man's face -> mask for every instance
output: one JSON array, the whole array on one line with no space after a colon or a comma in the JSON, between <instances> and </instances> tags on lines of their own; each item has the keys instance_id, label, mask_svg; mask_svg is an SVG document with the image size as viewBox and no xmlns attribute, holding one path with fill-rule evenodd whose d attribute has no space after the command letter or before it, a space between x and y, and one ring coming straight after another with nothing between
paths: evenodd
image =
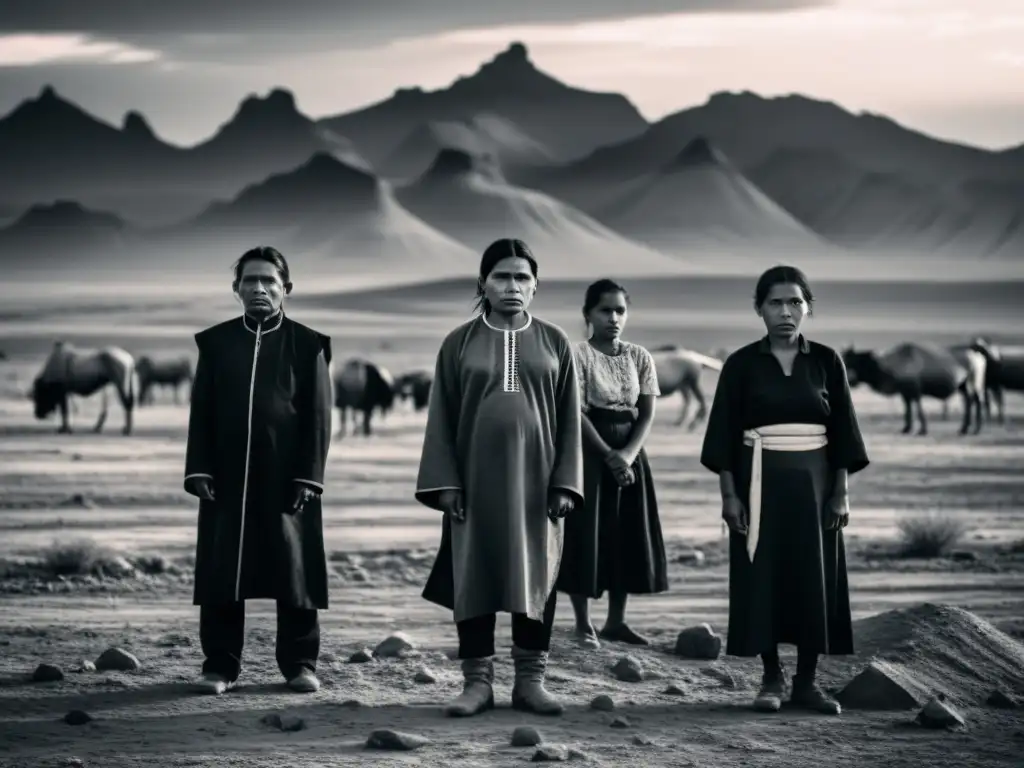
<instances>
[{"instance_id":1,"label":"man's face","mask_svg":"<svg viewBox=\"0 0 1024 768\"><path fill-rule=\"evenodd\" d=\"M237 291L242 301L245 313L254 318L261 319L276 314L281 308L286 292L282 278L276 266L266 261L256 260L245 263L242 274L237 286Z\"/></svg>"}]
</instances>

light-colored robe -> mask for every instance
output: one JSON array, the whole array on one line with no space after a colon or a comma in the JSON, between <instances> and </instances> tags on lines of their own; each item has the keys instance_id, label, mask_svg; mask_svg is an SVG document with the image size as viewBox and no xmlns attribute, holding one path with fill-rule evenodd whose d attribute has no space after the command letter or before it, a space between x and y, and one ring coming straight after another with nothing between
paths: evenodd
<instances>
[{"instance_id":1,"label":"light-colored robe","mask_svg":"<svg viewBox=\"0 0 1024 768\"><path fill-rule=\"evenodd\" d=\"M528 323L516 332L494 328L481 315L457 328L446 337L438 354L416 490L416 500L438 510L441 490L461 489L467 517L463 523L447 521L437 561L423 594L426 599L452 609L456 621L499 612L520 613L539 621L558 574L563 542L563 521L552 522L547 514L549 491L560 488L574 498L576 514L583 510L583 473L580 401L571 342L561 328L528 315Z\"/></svg>"}]
</instances>

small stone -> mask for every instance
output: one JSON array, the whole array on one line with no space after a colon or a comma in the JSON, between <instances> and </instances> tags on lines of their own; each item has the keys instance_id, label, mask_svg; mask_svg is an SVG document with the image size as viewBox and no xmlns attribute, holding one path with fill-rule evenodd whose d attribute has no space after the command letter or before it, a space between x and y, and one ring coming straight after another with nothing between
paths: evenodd
<instances>
[{"instance_id":1,"label":"small stone","mask_svg":"<svg viewBox=\"0 0 1024 768\"><path fill-rule=\"evenodd\" d=\"M68 768L84 768L85 764L81 758L73 757L66 758L65 765Z\"/></svg>"},{"instance_id":2,"label":"small stone","mask_svg":"<svg viewBox=\"0 0 1024 768\"><path fill-rule=\"evenodd\" d=\"M635 657L627 655L620 658L612 668L613 675L619 680L625 682L640 682L644 680L644 672L640 663Z\"/></svg>"},{"instance_id":3,"label":"small stone","mask_svg":"<svg viewBox=\"0 0 1024 768\"><path fill-rule=\"evenodd\" d=\"M94 662L90 660L83 660L79 666L78 669L79 672L95 672L97 668Z\"/></svg>"},{"instance_id":4,"label":"small stone","mask_svg":"<svg viewBox=\"0 0 1024 768\"><path fill-rule=\"evenodd\" d=\"M120 648L112 647L103 652L95 661L96 670L111 671L136 671L140 669L141 665L138 659L132 654Z\"/></svg>"},{"instance_id":5,"label":"small stone","mask_svg":"<svg viewBox=\"0 0 1024 768\"><path fill-rule=\"evenodd\" d=\"M992 692L986 700L986 704L993 707L1003 709L1015 709L1019 707L1020 703L1016 698L1002 690L998 689Z\"/></svg>"},{"instance_id":6,"label":"small stone","mask_svg":"<svg viewBox=\"0 0 1024 768\"><path fill-rule=\"evenodd\" d=\"M157 641L156 645L160 647L167 647L171 648L178 647L188 647L192 646L193 642L191 637L182 633L167 633Z\"/></svg>"},{"instance_id":7,"label":"small stone","mask_svg":"<svg viewBox=\"0 0 1024 768\"><path fill-rule=\"evenodd\" d=\"M654 743L647 737L643 735L635 735L632 739L632 743L637 746L650 746Z\"/></svg>"},{"instance_id":8,"label":"small stone","mask_svg":"<svg viewBox=\"0 0 1024 768\"><path fill-rule=\"evenodd\" d=\"M903 710L915 708L923 705L919 687L907 673L887 662L874 660L836 695L836 699L844 708L870 710Z\"/></svg>"},{"instance_id":9,"label":"small stone","mask_svg":"<svg viewBox=\"0 0 1024 768\"><path fill-rule=\"evenodd\" d=\"M366 742L366 748L393 751L412 751L430 743L430 740L422 736L388 729L379 729L372 731Z\"/></svg>"},{"instance_id":10,"label":"small stone","mask_svg":"<svg viewBox=\"0 0 1024 768\"><path fill-rule=\"evenodd\" d=\"M588 760L588 755L581 750L577 748L570 747L568 750L568 756L570 760Z\"/></svg>"},{"instance_id":11,"label":"small stone","mask_svg":"<svg viewBox=\"0 0 1024 768\"><path fill-rule=\"evenodd\" d=\"M683 630L678 634L675 647L675 654L683 658L713 660L718 659L722 649L722 638L716 634L709 624L704 623Z\"/></svg>"},{"instance_id":12,"label":"small stone","mask_svg":"<svg viewBox=\"0 0 1024 768\"><path fill-rule=\"evenodd\" d=\"M405 633L397 632L387 637L377 645L373 652L373 657L384 658L391 658L398 657L400 653L415 650L415 645L411 639Z\"/></svg>"},{"instance_id":13,"label":"small stone","mask_svg":"<svg viewBox=\"0 0 1024 768\"><path fill-rule=\"evenodd\" d=\"M42 663L37 666L32 675L33 682L54 682L63 680L65 676L63 670L58 666L46 663Z\"/></svg>"},{"instance_id":14,"label":"small stone","mask_svg":"<svg viewBox=\"0 0 1024 768\"><path fill-rule=\"evenodd\" d=\"M531 726L519 726L514 729L511 738L511 746L516 747L531 747L539 745L543 742L543 738L537 729Z\"/></svg>"},{"instance_id":15,"label":"small stone","mask_svg":"<svg viewBox=\"0 0 1024 768\"><path fill-rule=\"evenodd\" d=\"M731 672L727 669L712 665L701 668L701 673L707 677L716 680L724 687L728 689L736 689L736 681Z\"/></svg>"},{"instance_id":16,"label":"small stone","mask_svg":"<svg viewBox=\"0 0 1024 768\"><path fill-rule=\"evenodd\" d=\"M616 705L612 697L606 694L602 694L593 698L590 705L591 709L599 711L603 711L607 712L614 711Z\"/></svg>"},{"instance_id":17,"label":"small stone","mask_svg":"<svg viewBox=\"0 0 1024 768\"><path fill-rule=\"evenodd\" d=\"M694 549L679 554L676 560L678 563L687 565L700 566L704 565L706 559L704 553L700 550Z\"/></svg>"},{"instance_id":18,"label":"small stone","mask_svg":"<svg viewBox=\"0 0 1024 768\"><path fill-rule=\"evenodd\" d=\"M950 702L937 698L932 698L925 705L918 714L916 721L923 726L931 728L952 728L965 725L965 721Z\"/></svg>"},{"instance_id":19,"label":"small stone","mask_svg":"<svg viewBox=\"0 0 1024 768\"><path fill-rule=\"evenodd\" d=\"M368 649L364 648L356 651L348 658L348 663L366 663L373 660L373 653Z\"/></svg>"},{"instance_id":20,"label":"small stone","mask_svg":"<svg viewBox=\"0 0 1024 768\"><path fill-rule=\"evenodd\" d=\"M356 709L360 708L364 706L362 702L356 699L346 699L338 704L337 706L347 709Z\"/></svg>"},{"instance_id":21,"label":"small stone","mask_svg":"<svg viewBox=\"0 0 1024 768\"><path fill-rule=\"evenodd\" d=\"M329 651L320 652L319 659L326 663L334 663L337 659L336 655Z\"/></svg>"},{"instance_id":22,"label":"small stone","mask_svg":"<svg viewBox=\"0 0 1024 768\"><path fill-rule=\"evenodd\" d=\"M610 722L610 727L615 728L627 728L631 727L631 723L627 717L623 716L617 716Z\"/></svg>"},{"instance_id":23,"label":"small stone","mask_svg":"<svg viewBox=\"0 0 1024 768\"><path fill-rule=\"evenodd\" d=\"M81 725L89 722L93 720L92 716L82 710L70 710L63 718L64 722L69 725Z\"/></svg>"},{"instance_id":24,"label":"small stone","mask_svg":"<svg viewBox=\"0 0 1024 768\"><path fill-rule=\"evenodd\" d=\"M261 723L278 729L287 732L293 732L305 729L306 725L303 718L293 715L282 715L278 713L270 713L261 718Z\"/></svg>"},{"instance_id":25,"label":"small stone","mask_svg":"<svg viewBox=\"0 0 1024 768\"><path fill-rule=\"evenodd\" d=\"M421 667L414 675L414 682L421 684L431 684L437 682L437 677L432 671L425 667Z\"/></svg>"},{"instance_id":26,"label":"small stone","mask_svg":"<svg viewBox=\"0 0 1024 768\"><path fill-rule=\"evenodd\" d=\"M678 696L685 696L686 694L685 690L678 684L674 683L670 683L663 691L663 695Z\"/></svg>"},{"instance_id":27,"label":"small stone","mask_svg":"<svg viewBox=\"0 0 1024 768\"><path fill-rule=\"evenodd\" d=\"M565 747L557 745L543 745L538 747L531 759L532 762L561 762L567 760L568 756L568 752Z\"/></svg>"}]
</instances>

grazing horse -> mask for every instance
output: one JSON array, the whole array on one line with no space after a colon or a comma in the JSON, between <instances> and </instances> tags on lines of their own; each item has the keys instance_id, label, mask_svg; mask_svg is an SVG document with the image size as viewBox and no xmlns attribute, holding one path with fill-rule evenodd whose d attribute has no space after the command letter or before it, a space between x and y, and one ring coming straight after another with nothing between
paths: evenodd
<instances>
[{"instance_id":1,"label":"grazing horse","mask_svg":"<svg viewBox=\"0 0 1024 768\"><path fill-rule=\"evenodd\" d=\"M1005 425L1005 415L1003 394L1004 390L1024 392L1024 351L1015 350L1011 353L999 348L986 338L978 337L972 343L970 347L986 357L986 369L984 403L986 415L991 419L992 411L992 401L995 401L998 411L998 422Z\"/></svg>"},{"instance_id":2,"label":"grazing horse","mask_svg":"<svg viewBox=\"0 0 1024 768\"><path fill-rule=\"evenodd\" d=\"M139 386L134 359L130 353L120 347L107 347L97 350L76 349L71 345L57 341L41 372L35 379L29 396L34 402L35 417L41 420L46 418L58 407L61 412L61 424L58 433L68 433L72 431L69 419L69 396L89 397L100 390L102 397L100 414L93 430L98 433L102 430L108 414L108 384L115 387L125 412L124 435L132 432L134 406Z\"/></svg>"},{"instance_id":3,"label":"grazing horse","mask_svg":"<svg viewBox=\"0 0 1024 768\"><path fill-rule=\"evenodd\" d=\"M678 392L683 400L682 410L676 424L681 425L685 422L692 397L697 400L698 410L688 428L691 432L707 415L706 399L701 387L701 374L705 368L721 372L723 364L721 360L673 345L666 345L649 350L654 360L659 387L662 398Z\"/></svg>"},{"instance_id":4,"label":"grazing horse","mask_svg":"<svg viewBox=\"0 0 1024 768\"><path fill-rule=\"evenodd\" d=\"M946 348L912 342L903 342L884 352L868 351L855 351L852 346L842 351L850 385L855 388L861 382L882 395L898 394L904 401L904 421L903 434L911 433L913 423L913 408L915 404L920 425L918 435L927 435L927 422L921 403L922 396L945 400L959 391L964 403L964 416L960 431L960 435L968 433L973 412L975 416L974 434L981 430L981 394L984 388L985 360L983 355L965 346Z\"/></svg>"},{"instance_id":5,"label":"grazing horse","mask_svg":"<svg viewBox=\"0 0 1024 768\"><path fill-rule=\"evenodd\" d=\"M395 391L398 397L404 402L411 398L416 411L420 411L427 407L433 378L432 371L420 370L406 373L398 377L395 384Z\"/></svg>"},{"instance_id":6,"label":"grazing horse","mask_svg":"<svg viewBox=\"0 0 1024 768\"><path fill-rule=\"evenodd\" d=\"M191 360L186 354L178 358L156 361L148 356L143 356L138 359L136 366L140 384L138 399L138 405L152 404L153 400L152 388L155 385L172 387L175 405L179 403L179 388L182 383L187 384L186 391L190 389L194 379L194 373Z\"/></svg>"},{"instance_id":7,"label":"grazing horse","mask_svg":"<svg viewBox=\"0 0 1024 768\"><path fill-rule=\"evenodd\" d=\"M371 435L371 419L374 409L380 408L383 414L387 414L393 406L395 398L395 385L393 376L383 367L362 359L350 359L334 375L335 405L340 411L341 419L340 434L345 435L347 428L347 409L353 410L353 434L356 430L354 413L358 411L363 413L363 434L367 436Z\"/></svg>"}]
</instances>

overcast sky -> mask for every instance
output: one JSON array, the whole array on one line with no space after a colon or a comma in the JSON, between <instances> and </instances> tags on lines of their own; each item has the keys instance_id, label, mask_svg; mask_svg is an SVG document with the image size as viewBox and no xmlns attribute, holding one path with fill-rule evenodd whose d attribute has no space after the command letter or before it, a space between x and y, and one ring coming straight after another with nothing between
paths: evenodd
<instances>
[{"instance_id":1,"label":"overcast sky","mask_svg":"<svg viewBox=\"0 0 1024 768\"><path fill-rule=\"evenodd\" d=\"M574 86L626 94L650 121L702 101L717 90L751 90L768 96L796 92L834 101L848 109L884 113L909 126L937 136L994 148L1024 143L1024 0L333 0L176 0L166 3L131 0L5 0L0 3L0 115L48 84L93 113L118 124L127 110L140 109L163 139L189 145L211 135L247 94L282 85L295 93L301 110L314 117L336 114L385 98L400 86L444 87L515 41L524 41L536 66Z\"/></svg>"}]
</instances>

